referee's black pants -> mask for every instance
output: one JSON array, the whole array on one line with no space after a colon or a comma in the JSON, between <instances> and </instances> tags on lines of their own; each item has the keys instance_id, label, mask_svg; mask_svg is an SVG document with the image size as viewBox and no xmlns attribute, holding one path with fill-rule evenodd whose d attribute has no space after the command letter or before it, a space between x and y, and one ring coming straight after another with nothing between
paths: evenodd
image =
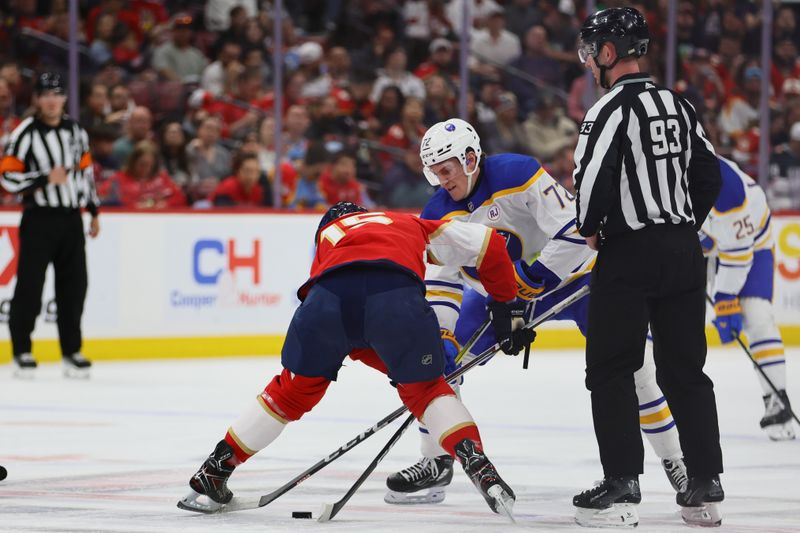
<instances>
[{"instance_id":1,"label":"referee's black pants","mask_svg":"<svg viewBox=\"0 0 800 533\"><path fill-rule=\"evenodd\" d=\"M31 351L31 335L34 329L36 319L41 310L43 285L48 264L53 262L55 275L55 297L57 308L57 325L62 355L70 355L80 351L82 343L81 320L87 288L87 274L84 230L80 210L69 211L44 208L28 208L23 213L19 229L19 250L16 285L10 308L9 324L13 353L17 355Z\"/></svg>"},{"instance_id":2,"label":"referee's black pants","mask_svg":"<svg viewBox=\"0 0 800 533\"><path fill-rule=\"evenodd\" d=\"M705 275L704 262L696 231L689 225L657 225L608 239L601 248L593 272L589 308L586 359L586 386L591 392L594 426L605 476L635 475L642 473L644 452L640 430L638 405L633 375L642 365L648 324L652 331L658 383L666 397L679 431L681 445L690 477L722 473L722 462L713 383L703 371L707 348L705 334Z\"/></svg>"}]
</instances>

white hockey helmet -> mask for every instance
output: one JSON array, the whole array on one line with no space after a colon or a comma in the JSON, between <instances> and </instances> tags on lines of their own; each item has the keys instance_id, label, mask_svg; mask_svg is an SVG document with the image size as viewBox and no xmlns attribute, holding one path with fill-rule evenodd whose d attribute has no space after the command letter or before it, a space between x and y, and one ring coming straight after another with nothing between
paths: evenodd
<instances>
[{"instance_id":1,"label":"white hockey helmet","mask_svg":"<svg viewBox=\"0 0 800 533\"><path fill-rule=\"evenodd\" d=\"M471 148L479 161L482 153L479 136L473 126L463 120L455 118L434 124L428 129L423 138L420 147L420 155L423 166L423 173L430 184L435 186L440 184L439 178L429 167L455 157L459 160L470 181L477 168L470 173L467 168L467 154Z\"/></svg>"}]
</instances>

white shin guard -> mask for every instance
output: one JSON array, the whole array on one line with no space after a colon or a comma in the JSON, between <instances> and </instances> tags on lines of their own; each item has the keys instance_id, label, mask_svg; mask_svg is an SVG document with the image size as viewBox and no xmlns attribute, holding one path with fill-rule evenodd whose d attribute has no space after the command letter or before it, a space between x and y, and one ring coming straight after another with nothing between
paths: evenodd
<instances>
[{"instance_id":1,"label":"white shin guard","mask_svg":"<svg viewBox=\"0 0 800 533\"><path fill-rule=\"evenodd\" d=\"M259 394L254 402L250 403L230 427L229 432L243 451L252 455L264 448L277 438L284 428L288 421L282 418L269 408Z\"/></svg>"}]
</instances>

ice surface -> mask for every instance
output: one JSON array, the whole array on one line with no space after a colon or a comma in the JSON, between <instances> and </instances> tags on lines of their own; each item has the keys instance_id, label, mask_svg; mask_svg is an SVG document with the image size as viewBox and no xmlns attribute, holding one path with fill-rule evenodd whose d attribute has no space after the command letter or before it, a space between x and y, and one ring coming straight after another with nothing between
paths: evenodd
<instances>
[{"instance_id":1,"label":"ice surface","mask_svg":"<svg viewBox=\"0 0 800 533\"><path fill-rule=\"evenodd\" d=\"M491 512L460 470L441 505L406 507L383 504L384 476L415 461L419 455L416 428L409 431L339 515L329 524L291 518L291 511L312 511L316 519L322 503L338 501L395 429L389 426L266 508L214 516L197 515L176 509L175 503L185 494L189 477L213 448L243 405L250 402L279 368L278 358L256 358L102 363L95 366L90 382L64 381L57 365L43 365L33 382L12 379L10 365L0 369L0 464L8 468L8 478L0 483L0 531L70 532L237 531L315 531L490 532L522 529L587 531L574 524L570 497L602 476L592 429L588 392L584 389L581 352L535 352L529 371L522 371L520 359L498 358L468 374L462 396L479 424L487 452L517 494L516 527ZM716 385L726 471L722 479L726 494L723 531L770 532L800 532L800 441L771 443L757 426L762 412L761 393L754 373L742 352L733 349L712 351L707 368ZM270 492L398 407L397 393L379 373L355 363L349 363L319 406L299 423L290 425L275 443L237 470L229 485L239 497L253 497ZM686 531L674 503L674 495L648 444L638 531ZM789 396L800 406L800 350L789 350Z\"/></svg>"}]
</instances>

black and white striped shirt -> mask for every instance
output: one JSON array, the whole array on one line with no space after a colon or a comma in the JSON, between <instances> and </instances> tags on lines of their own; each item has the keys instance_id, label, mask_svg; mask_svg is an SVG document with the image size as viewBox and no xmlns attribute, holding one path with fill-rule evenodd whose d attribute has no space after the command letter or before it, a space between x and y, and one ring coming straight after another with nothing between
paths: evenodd
<instances>
[{"instance_id":1,"label":"black and white striped shirt","mask_svg":"<svg viewBox=\"0 0 800 533\"><path fill-rule=\"evenodd\" d=\"M650 225L690 223L699 228L713 205L721 183L719 163L691 104L673 91L656 85L646 73L624 75L587 113L580 127L575 156L576 167L574 176L577 193L577 221L580 234L590 236L601 230L605 237L638 230Z\"/></svg>"},{"instance_id":2,"label":"black and white striped shirt","mask_svg":"<svg viewBox=\"0 0 800 533\"><path fill-rule=\"evenodd\" d=\"M8 193L23 195L23 204L27 207L36 206L71 210L86 207L95 216L99 202L96 191L87 132L73 120L65 116L57 126L51 127L35 117L27 118L11 133L4 157L0 163L0 183ZM51 169L62 166L67 170L67 181L63 184L49 184L48 179Z\"/></svg>"}]
</instances>

